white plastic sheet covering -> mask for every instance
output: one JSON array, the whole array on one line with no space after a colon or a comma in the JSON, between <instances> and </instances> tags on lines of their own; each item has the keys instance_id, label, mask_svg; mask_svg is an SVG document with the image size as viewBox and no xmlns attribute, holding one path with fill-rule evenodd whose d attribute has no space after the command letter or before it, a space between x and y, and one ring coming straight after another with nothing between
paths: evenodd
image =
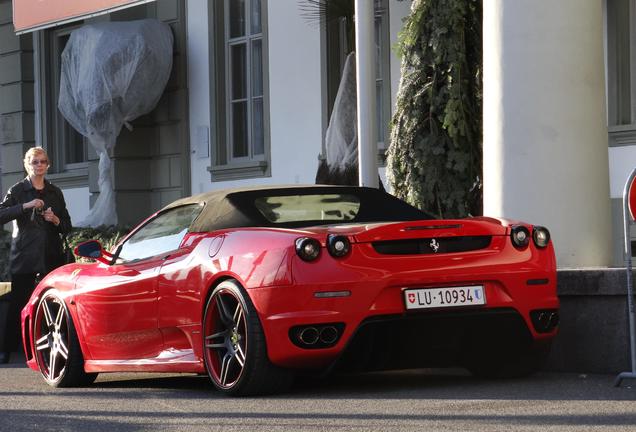
<instances>
[{"instance_id":1,"label":"white plastic sheet covering","mask_svg":"<svg viewBox=\"0 0 636 432\"><path fill-rule=\"evenodd\" d=\"M330 170L343 170L348 166L357 165L358 148L357 143L357 103L355 53L350 53L346 59L340 83L325 138L326 156L327 164Z\"/></svg>"},{"instance_id":2,"label":"white plastic sheet covering","mask_svg":"<svg viewBox=\"0 0 636 432\"><path fill-rule=\"evenodd\" d=\"M161 21L149 19L135 21L109 22L86 25L72 32L69 40L62 54L60 90L58 108L70 124L80 133L87 138L99 155L99 183L100 194L86 219L74 225L85 226L113 225L117 223L115 200L112 183L111 161L109 155L114 147L122 126L138 117L151 111L158 103L170 75L173 53L173 39L170 27Z\"/></svg>"}]
</instances>

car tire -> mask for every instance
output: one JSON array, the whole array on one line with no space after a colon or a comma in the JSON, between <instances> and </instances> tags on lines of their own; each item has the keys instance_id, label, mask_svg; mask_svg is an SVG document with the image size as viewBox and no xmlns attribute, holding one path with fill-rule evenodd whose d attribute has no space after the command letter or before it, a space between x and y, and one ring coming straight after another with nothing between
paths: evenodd
<instances>
[{"instance_id":1,"label":"car tire","mask_svg":"<svg viewBox=\"0 0 636 432\"><path fill-rule=\"evenodd\" d=\"M33 334L35 356L40 372L47 383L54 387L79 387L91 384L97 377L98 373L85 373L84 368L84 359L71 316L65 303L54 289L44 294L39 303L35 314Z\"/></svg>"},{"instance_id":2,"label":"car tire","mask_svg":"<svg viewBox=\"0 0 636 432\"><path fill-rule=\"evenodd\" d=\"M490 352L489 354L478 356L467 365L467 369L474 375L478 377L496 379L518 378L528 376L537 372L543 368L546 362L550 352L551 343L544 343L537 346L533 346L509 351Z\"/></svg>"},{"instance_id":3,"label":"car tire","mask_svg":"<svg viewBox=\"0 0 636 432\"><path fill-rule=\"evenodd\" d=\"M205 366L209 377L216 388L227 395L242 396L276 393L286 390L291 384L292 376L290 371L274 366L268 358L265 336L257 313L249 297L241 286L235 280L225 280L214 288L206 304L203 323L203 349Z\"/></svg>"}]
</instances>

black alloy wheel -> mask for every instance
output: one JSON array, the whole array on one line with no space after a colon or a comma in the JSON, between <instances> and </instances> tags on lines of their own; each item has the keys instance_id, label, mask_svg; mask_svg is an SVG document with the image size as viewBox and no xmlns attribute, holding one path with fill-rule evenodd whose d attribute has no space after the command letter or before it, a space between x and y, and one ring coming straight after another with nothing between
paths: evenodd
<instances>
[{"instance_id":1,"label":"black alloy wheel","mask_svg":"<svg viewBox=\"0 0 636 432\"><path fill-rule=\"evenodd\" d=\"M205 366L211 381L217 389L229 395L240 396L270 393L283 390L291 384L291 374L287 371L272 365L268 358L265 337L256 311L243 288L235 280L225 280L214 289L206 304L203 323L203 347Z\"/></svg>"},{"instance_id":2,"label":"black alloy wheel","mask_svg":"<svg viewBox=\"0 0 636 432\"><path fill-rule=\"evenodd\" d=\"M50 290L45 293L39 303L35 316L33 337L35 349L35 356L40 372L47 383L54 387L62 387L83 386L91 383L96 379L97 373L85 373L84 368L84 360L71 317L65 304L56 291Z\"/></svg>"}]
</instances>

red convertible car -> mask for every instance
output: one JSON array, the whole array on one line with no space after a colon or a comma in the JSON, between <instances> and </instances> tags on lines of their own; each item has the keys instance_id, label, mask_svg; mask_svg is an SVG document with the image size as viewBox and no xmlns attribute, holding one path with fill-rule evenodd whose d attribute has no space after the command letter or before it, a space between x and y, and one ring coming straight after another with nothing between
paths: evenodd
<instances>
[{"instance_id":1,"label":"red convertible car","mask_svg":"<svg viewBox=\"0 0 636 432\"><path fill-rule=\"evenodd\" d=\"M28 365L54 387L89 385L98 373L126 371L207 373L216 388L232 396L284 391L295 374L428 367L462 366L480 376L514 376L528 374L540 368L557 331L559 303L556 294L556 263L549 233L544 227L485 217L440 221L380 190L360 187L332 186L293 186L216 191L175 201L140 224L114 249L106 252L96 240L77 245L75 253L94 262L68 264L50 273L39 284L22 314L23 341Z\"/></svg>"}]
</instances>

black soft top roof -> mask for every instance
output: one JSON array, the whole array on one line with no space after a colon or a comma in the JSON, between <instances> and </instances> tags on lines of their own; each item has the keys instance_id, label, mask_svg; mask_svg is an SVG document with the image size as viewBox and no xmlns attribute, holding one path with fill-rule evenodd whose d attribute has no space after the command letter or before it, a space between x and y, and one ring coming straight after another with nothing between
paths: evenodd
<instances>
[{"instance_id":1,"label":"black soft top roof","mask_svg":"<svg viewBox=\"0 0 636 432\"><path fill-rule=\"evenodd\" d=\"M360 209L355 218L347 223L360 223L432 219L432 216L416 208L385 192L373 188L348 186L302 185L293 185L289 186L260 186L217 190L180 199L166 206L161 212L176 207L191 204L204 205L202 212L195 220L190 228L190 232L203 232L229 228L244 227L280 227L297 228L332 223L334 221L315 221L284 223L273 223L267 220L254 204L255 199L262 197L275 196L309 195L324 194L348 194L357 196L360 201Z\"/></svg>"}]
</instances>

